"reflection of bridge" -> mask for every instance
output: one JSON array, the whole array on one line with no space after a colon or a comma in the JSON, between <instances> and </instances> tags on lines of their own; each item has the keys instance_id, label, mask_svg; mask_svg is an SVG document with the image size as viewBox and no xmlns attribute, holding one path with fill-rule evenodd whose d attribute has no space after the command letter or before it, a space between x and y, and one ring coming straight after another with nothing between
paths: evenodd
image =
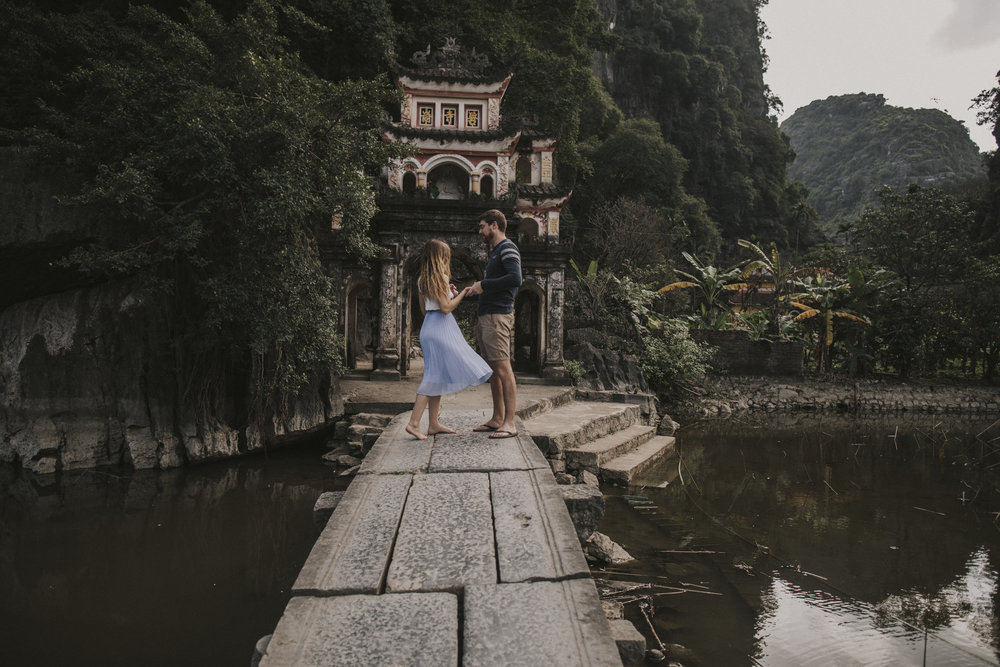
<instances>
[{"instance_id":1,"label":"reflection of bridge","mask_svg":"<svg viewBox=\"0 0 1000 667\"><path fill-rule=\"evenodd\" d=\"M520 436L495 441L471 430L485 418L482 409L448 413L448 423L460 432L415 442L403 430L409 413L397 416L377 441L319 538L293 587L292 597L266 649L261 665L402 664L437 665L469 664L615 665L622 664L574 527L549 465L519 421Z\"/></svg>"}]
</instances>

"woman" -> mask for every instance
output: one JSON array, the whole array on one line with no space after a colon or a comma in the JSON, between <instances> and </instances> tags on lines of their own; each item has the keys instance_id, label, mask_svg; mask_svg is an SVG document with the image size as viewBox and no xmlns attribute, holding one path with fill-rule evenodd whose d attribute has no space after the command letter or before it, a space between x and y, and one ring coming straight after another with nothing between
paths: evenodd
<instances>
[{"instance_id":1,"label":"woman","mask_svg":"<svg viewBox=\"0 0 1000 667\"><path fill-rule=\"evenodd\" d=\"M467 343L452 313L468 293L469 287L458 293L450 283L451 248L442 240L433 239L425 245L418 283L424 321L419 335L424 361L424 374L416 396L412 413L405 430L418 440L425 440L429 434L456 433L438 422L442 395L454 393L466 388L487 382L492 374L490 367ZM421 432L419 425L424 409L429 405L429 418L427 435Z\"/></svg>"}]
</instances>

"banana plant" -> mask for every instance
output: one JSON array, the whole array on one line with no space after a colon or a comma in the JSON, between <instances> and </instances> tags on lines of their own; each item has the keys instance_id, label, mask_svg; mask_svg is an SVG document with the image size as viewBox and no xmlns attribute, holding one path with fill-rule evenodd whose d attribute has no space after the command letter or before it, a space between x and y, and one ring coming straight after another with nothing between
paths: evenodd
<instances>
[{"instance_id":1,"label":"banana plant","mask_svg":"<svg viewBox=\"0 0 1000 667\"><path fill-rule=\"evenodd\" d=\"M664 293L677 289L695 288L692 305L701 326L712 329L724 329L731 311L731 307L725 296L726 292L739 290L745 288L747 284L741 281L742 273L742 265L738 264L727 269L722 269L705 263L695 256L683 251L682 256L695 270L696 274L675 270L678 275L686 279L669 284L660 288L658 293Z\"/></svg>"},{"instance_id":2,"label":"banana plant","mask_svg":"<svg viewBox=\"0 0 1000 667\"><path fill-rule=\"evenodd\" d=\"M739 246L751 250L757 258L743 264L742 277L745 279L758 272L769 278L773 286L770 300L764 310L768 313L768 319L772 336L777 339L785 338L781 325L783 316L794 310L802 310L807 307L793 301L793 292L800 278L817 270L810 267L797 268L784 264L774 242L770 243L770 251L766 252L755 243L742 239L737 241ZM749 289L759 289L759 283L757 283Z\"/></svg>"},{"instance_id":3,"label":"banana plant","mask_svg":"<svg viewBox=\"0 0 1000 667\"><path fill-rule=\"evenodd\" d=\"M831 365L831 352L834 341L834 319L843 319L867 325L872 323L866 318L844 310L836 310L835 304L844 300L850 292L851 284L835 278L828 277L829 271L820 269L813 276L809 276L798 283L805 291L791 296L791 302L802 311L793 320L797 322L819 317L821 322L816 346L817 371L828 370Z\"/></svg>"}]
</instances>

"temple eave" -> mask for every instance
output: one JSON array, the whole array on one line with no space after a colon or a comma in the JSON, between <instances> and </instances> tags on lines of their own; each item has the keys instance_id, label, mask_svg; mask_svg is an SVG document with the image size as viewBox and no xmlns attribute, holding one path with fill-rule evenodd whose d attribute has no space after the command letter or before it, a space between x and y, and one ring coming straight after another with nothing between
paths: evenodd
<instances>
[{"instance_id":1,"label":"temple eave","mask_svg":"<svg viewBox=\"0 0 1000 667\"><path fill-rule=\"evenodd\" d=\"M556 197L545 197L531 198L517 197L516 202L518 209L527 210L549 211L556 210L561 210L569 200L571 193L564 196Z\"/></svg>"},{"instance_id":2,"label":"temple eave","mask_svg":"<svg viewBox=\"0 0 1000 667\"><path fill-rule=\"evenodd\" d=\"M396 134L392 132L387 132L382 135L390 141L399 139L411 144L423 152L429 152L438 153L442 152L470 154L498 154L511 155L517 146L519 135L515 134L501 139L490 141L481 141L458 139L445 139L415 138Z\"/></svg>"}]
</instances>

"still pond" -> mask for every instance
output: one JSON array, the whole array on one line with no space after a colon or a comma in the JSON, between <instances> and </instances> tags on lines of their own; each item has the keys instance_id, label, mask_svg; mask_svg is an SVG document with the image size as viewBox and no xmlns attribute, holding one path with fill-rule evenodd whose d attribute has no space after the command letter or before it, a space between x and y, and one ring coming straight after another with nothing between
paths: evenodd
<instances>
[{"instance_id":1,"label":"still pond","mask_svg":"<svg viewBox=\"0 0 1000 667\"><path fill-rule=\"evenodd\" d=\"M706 665L1000 665L1000 513L1000 423L915 416L858 420L810 415L757 423L707 422L680 429L677 435L678 457L664 462L628 489L605 489L609 508L599 529L627 548L637 562L595 573L605 597L626 602L626 613L654 649L661 640L668 653Z\"/></svg>"}]
</instances>

